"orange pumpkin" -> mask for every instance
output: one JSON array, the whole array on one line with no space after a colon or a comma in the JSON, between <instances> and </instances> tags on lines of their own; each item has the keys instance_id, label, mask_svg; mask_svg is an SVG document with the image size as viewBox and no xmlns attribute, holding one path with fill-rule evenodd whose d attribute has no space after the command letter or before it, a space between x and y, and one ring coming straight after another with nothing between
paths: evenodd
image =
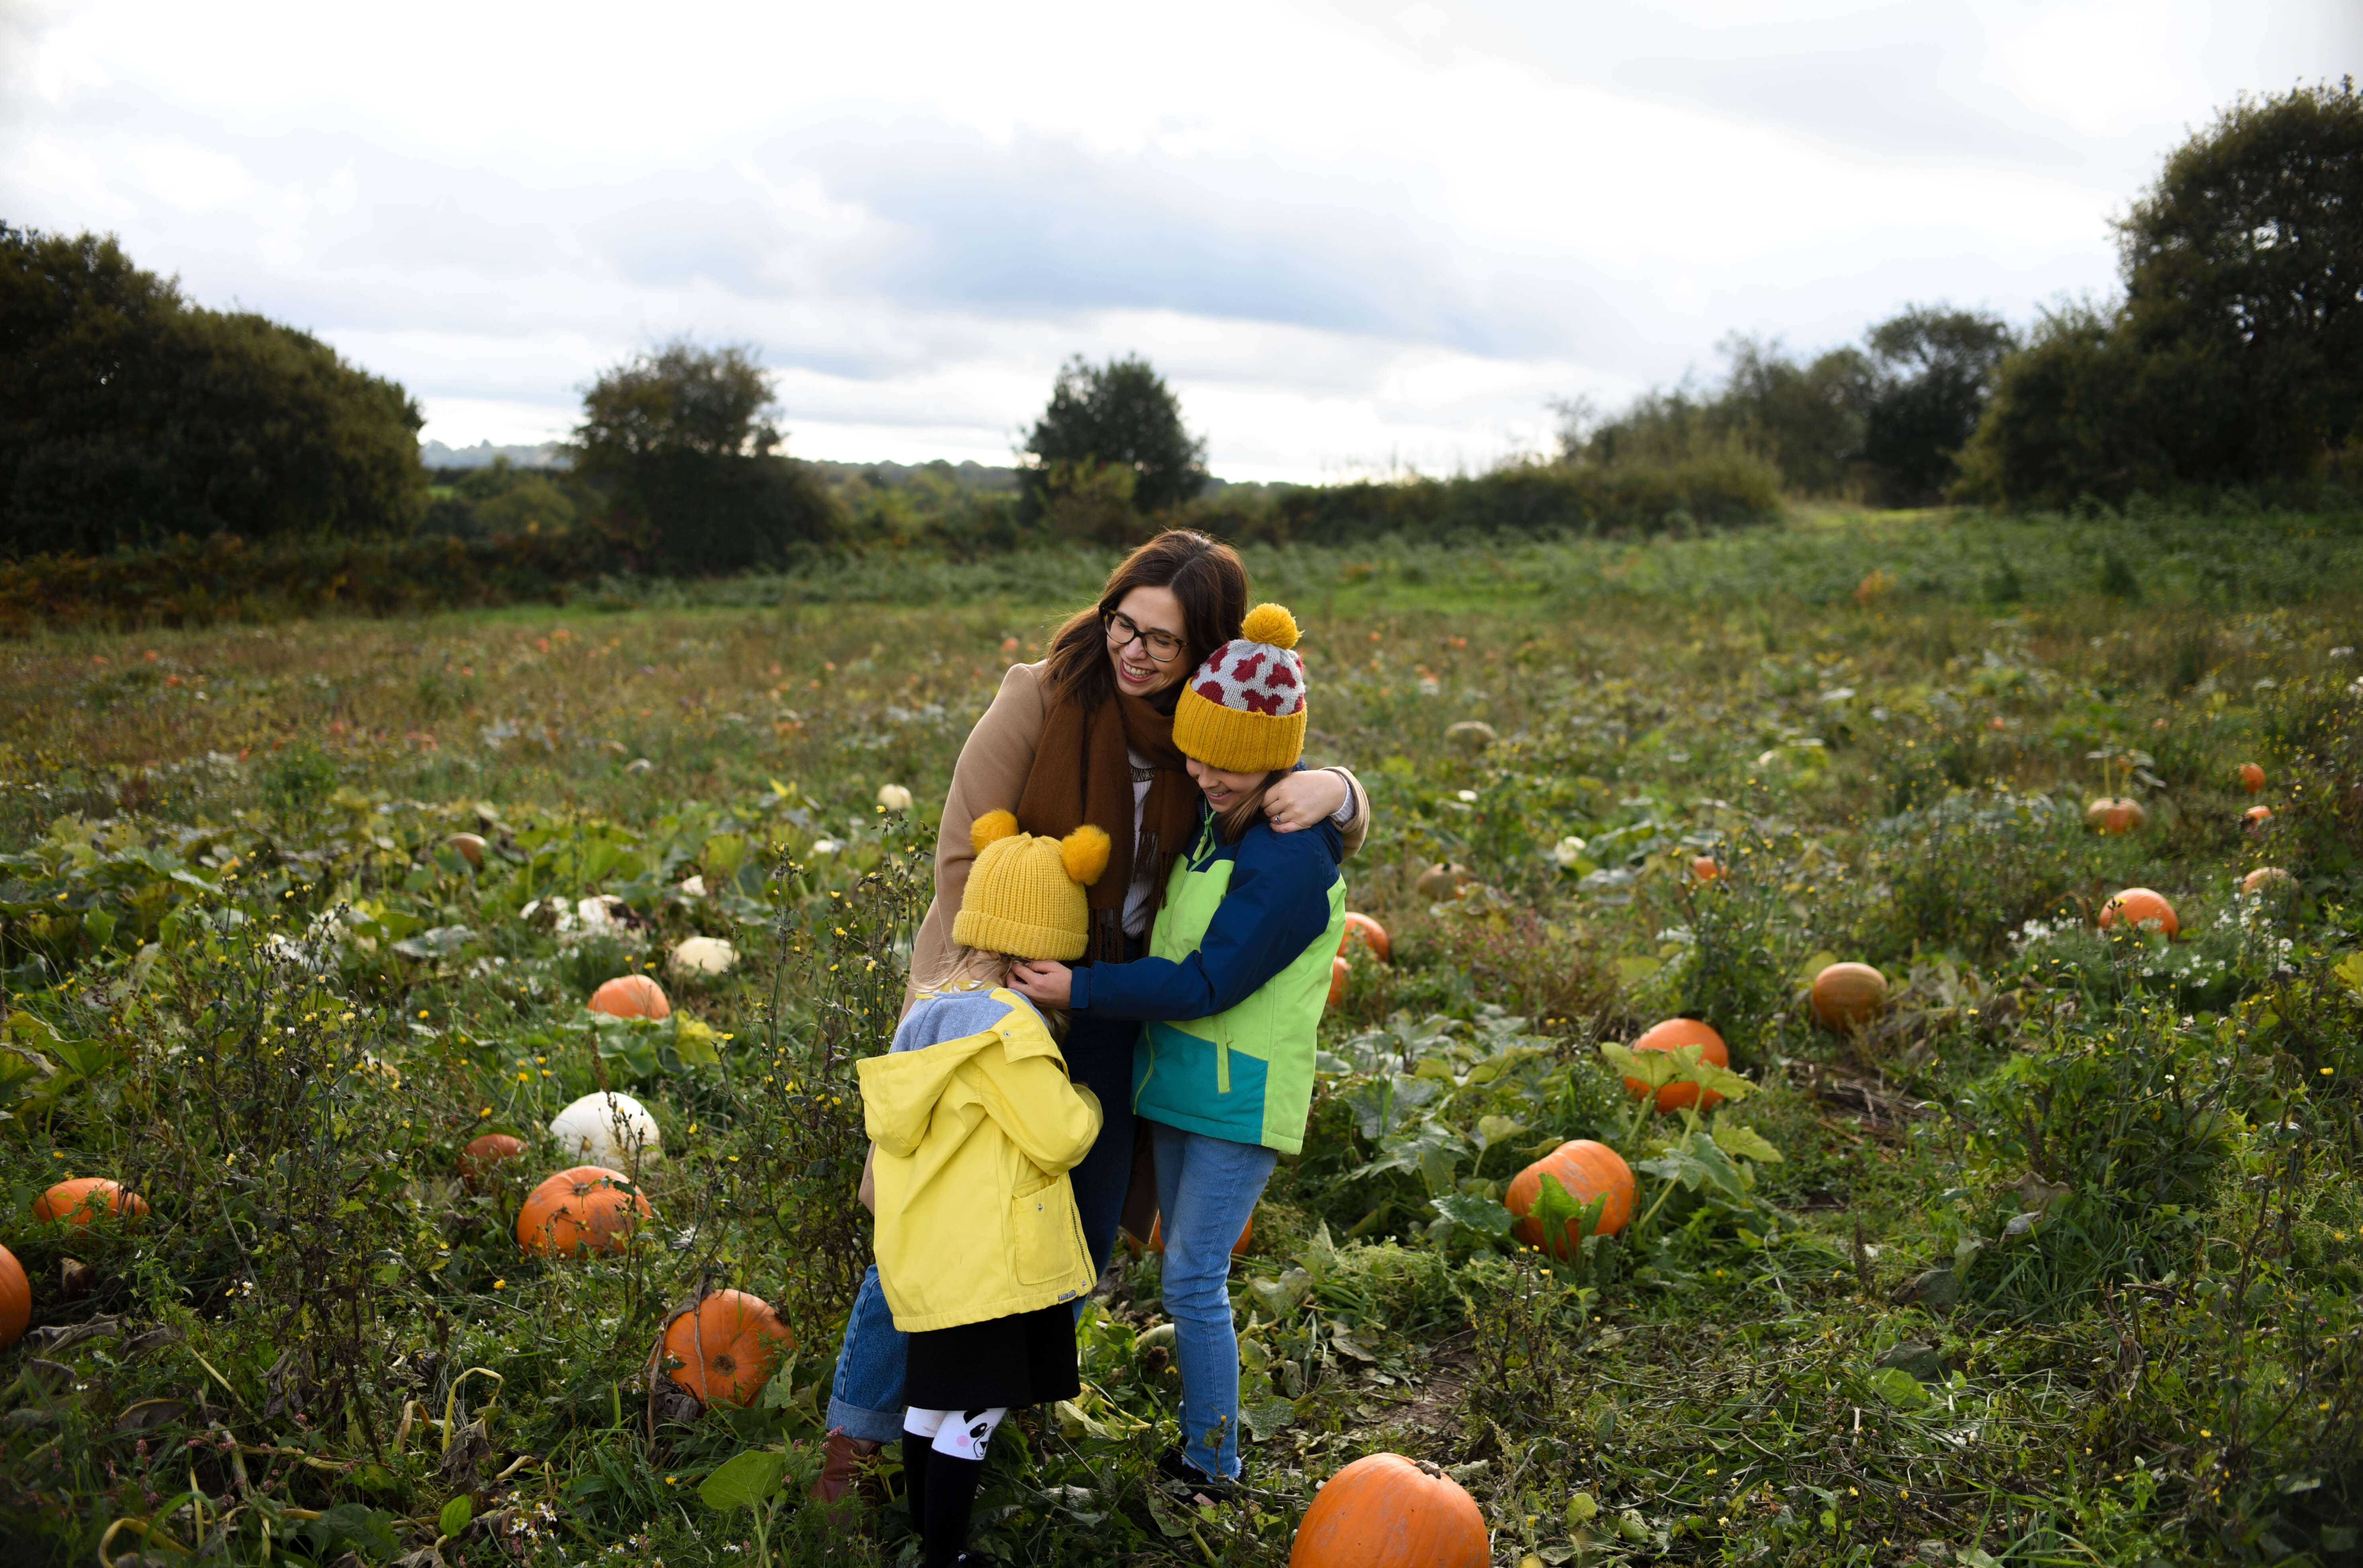
<instances>
[{"instance_id":1,"label":"orange pumpkin","mask_svg":"<svg viewBox=\"0 0 2363 1568\"><path fill-rule=\"evenodd\" d=\"M2260 805L2248 808L2243 814L2245 823L2252 829L2260 829L2272 819L2273 813L2269 807Z\"/></svg>"},{"instance_id":2,"label":"orange pumpkin","mask_svg":"<svg viewBox=\"0 0 2363 1568\"><path fill-rule=\"evenodd\" d=\"M2170 903L2160 894L2144 888L2134 888L2124 890L2111 899L2101 912L2099 923L2103 930L2113 927L2121 920L2136 928L2155 922L2169 940L2179 934L2179 920Z\"/></svg>"},{"instance_id":3,"label":"orange pumpkin","mask_svg":"<svg viewBox=\"0 0 2363 1568\"><path fill-rule=\"evenodd\" d=\"M1723 877L1725 873L1721 865L1714 856L1703 855L1693 858L1691 864L1692 874L1696 880L1702 883L1712 882Z\"/></svg>"},{"instance_id":4,"label":"orange pumpkin","mask_svg":"<svg viewBox=\"0 0 2363 1568\"><path fill-rule=\"evenodd\" d=\"M662 1335L663 1354L679 1364L668 1375L704 1403L747 1407L766 1386L782 1352L794 1346L794 1337L766 1301L745 1292L727 1288L707 1296L693 1309L674 1318Z\"/></svg>"},{"instance_id":5,"label":"orange pumpkin","mask_svg":"<svg viewBox=\"0 0 2363 1568\"><path fill-rule=\"evenodd\" d=\"M2294 887L2295 879L2287 870L2275 867L2264 867L2251 871L2243 878L2240 886L2243 895L2256 896L2262 892L2283 895Z\"/></svg>"},{"instance_id":6,"label":"orange pumpkin","mask_svg":"<svg viewBox=\"0 0 2363 1568\"><path fill-rule=\"evenodd\" d=\"M2267 776L2261 767L2252 762L2244 762L2235 768L2236 777L2246 791L2252 794L2259 792L2265 785Z\"/></svg>"},{"instance_id":7,"label":"orange pumpkin","mask_svg":"<svg viewBox=\"0 0 2363 1568\"><path fill-rule=\"evenodd\" d=\"M1231 1251L1231 1255L1236 1257L1244 1255L1250 1242L1253 1226L1251 1212ZM1164 1250L1161 1235L1161 1215L1152 1218L1152 1224L1147 1244L1149 1251L1162 1256Z\"/></svg>"},{"instance_id":8,"label":"orange pumpkin","mask_svg":"<svg viewBox=\"0 0 2363 1568\"><path fill-rule=\"evenodd\" d=\"M105 1178L86 1177L59 1182L45 1191L33 1204L33 1218L43 1222L62 1220L79 1227L89 1227L101 1212L126 1217L133 1222L149 1213L148 1204L137 1195L125 1193L116 1182Z\"/></svg>"},{"instance_id":9,"label":"orange pumpkin","mask_svg":"<svg viewBox=\"0 0 2363 1568\"><path fill-rule=\"evenodd\" d=\"M1659 1022L1632 1043L1635 1051L1669 1051L1693 1044L1701 1046L1700 1061L1726 1068L1730 1063L1727 1046L1718 1032L1702 1021L1678 1018ZM1668 1112L1694 1105L1704 1110L1721 1102L1723 1095L1707 1089L1702 1101L1700 1086L1691 1083L1667 1084L1657 1090L1657 1110ZM1627 1093L1637 1099L1648 1094L1648 1087L1637 1078L1626 1077L1624 1081Z\"/></svg>"},{"instance_id":10,"label":"orange pumpkin","mask_svg":"<svg viewBox=\"0 0 2363 1568\"><path fill-rule=\"evenodd\" d=\"M0 1245L0 1351L15 1343L28 1325L31 1307L28 1279L17 1260L7 1248Z\"/></svg>"},{"instance_id":11,"label":"orange pumpkin","mask_svg":"<svg viewBox=\"0 0 2363 1568\"><path fill-rule=\"evenodd\" d=\"M644 1195L623 1190L630 1179L619 1172L595 1165L579 1165L548 1177L534 1189L520 1210L516 1225L518 1243L528 1253L571 1256L580 1250L608 1253L621 1251L638 1220L652 1217L653 1211Z\"/></svg>"},{"instance_id":12,"label":"orange pumpkin","mask_svg":"<svg viewBox=\"0 0 2363 1568\"><path fill-rule=\"evenodd\" d=\"M525 1153L525 1143L511 1134L494 1132L482 1135L468 1143L461 1153L460 1165L463 1178L471 1189L480 1185L499 1163Z\"/></svg>"},{"instance_id":13,"label":"orange pumpkin","mask_svg":"<svg viewBox=\"0 0 2363 1568\"><path fill-rule=\"evenodd\" d=\"M1341 955L1333 959L1331 985L1328 991L1326 1006L1334 1008L1344 999L1351 970L1351 963Z\"/></svg>"},{"instance_id":14,"label":"orange pumpkin","mask_svg":"<svg viewBox=\"0 0 2363 1568\"><path fill-rule=\"evenodd\" d=\"M1473 1498L1437 1466L1393 1453L1376 1453L1348 1463L1324 1485L1305 1513L1292 1549L1289 1568L1487 1568L1493 1559L1484 1516Z\"/></svg>"},{"instance_id":15,"label":"orange pumpkin","mask_svg":"<svg viewBox=\"0 0 2363 1568\"><path fill-rule=\"evenodd\" d=\"M596 989L588 1003L589 1009L623 1019L644 1018L658 1021L669 1017L672 1009L662 988L654 979L643 975L627 975L608 980Z\"/></svg>"},{"instance_id":16,"label":"orange pumpkin","mask_svg":"<svg viewBox=\"0 0 2363 1568\"><path fill-rule=\"evenodd\" d=\"M1816 1021L1825 1030L1845 1034L1866 1023L1885 1007L1887 984L1882 974L1874 967L1858 963L1839 963L1824 967L1812 984L1811 1001Z\"/></svg>"},{"instance_id":17,"label":"orange pumpkin","mask_svg":"<svg viewBox=\"0 0 2363 1568\"><path fill-rule=\"evenodd\" d=\"M2105 834L2119 834L2136 831L2147 824L2147 812L2138 802L2129 798L2102 798L2090 802L2085 812L2086 823Z\"/></svg>"},{"instance_id":18,"label":"orange pumpkin","mask_svg":"<svg viewBox=\"0 0 2363 1568\"><path fill-rule=\"evenodd\" d=\"M1520 1172L1510 1185L1503 1202L1516 1219L1515 1234L1528 1244L1544 1248L1556 1256L1572 1256L1570 1225L1557 1236L1546 1237L1540 1222L1531 1216L1541 1194L1543 1175L1552 1175L1573 1199L1586 1205L1605 1194L1600 1219L1593 1234L1611 1235L1621 1231L1632 1218L1636 1196L1636 1181L1629 1165L1615 1151L1592 1140L1569 1141Z\"/></svg>"},{"instance_id":19,"label":"orange pumpkin","mask_svg":"<svg viewBox=\"0 0 2363 1568\"><path fill-rule=\"evenodd\" d=\"M1381 962L1391 961L1391 941L1385 929L1373 918L1362 913L1349 912L1345 917L1345 929L1341 938L1340 955L1359 943Z\"/></svg>"},{"instance_id":20,"label":"orange pumpkin","mask_svg":"<svg viewBox=\"0 0 2363 1568\"><path fill-rule=\"evenodd\" d=\"M446 845L455 851L472 867L481 870L483 865L487 847L487 841L479 834L463 832L451 834L445 841Z\"/></svg>"}]
</instances>

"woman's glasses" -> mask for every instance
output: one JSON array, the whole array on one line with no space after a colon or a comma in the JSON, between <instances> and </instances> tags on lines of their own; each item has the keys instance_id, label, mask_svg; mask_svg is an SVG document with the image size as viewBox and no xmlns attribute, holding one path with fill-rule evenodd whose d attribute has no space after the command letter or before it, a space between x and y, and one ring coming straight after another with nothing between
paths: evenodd
<instances>
[{"instance_id":1,"label":"woman's glasses","mask_svg":"<svg viewBox=\"0 0 2363 1568\"><path fill-rule=\"evenodd\" d=\"M1109 642L1114 648L1120 650L1137 641L1140 642L1152 660L1160 664L1173 662L1184 649L1182 640L1170 633L1159 629L1144 630L1121 612L1104 613L1103 623Z\"/></svg>"}]
</instances>

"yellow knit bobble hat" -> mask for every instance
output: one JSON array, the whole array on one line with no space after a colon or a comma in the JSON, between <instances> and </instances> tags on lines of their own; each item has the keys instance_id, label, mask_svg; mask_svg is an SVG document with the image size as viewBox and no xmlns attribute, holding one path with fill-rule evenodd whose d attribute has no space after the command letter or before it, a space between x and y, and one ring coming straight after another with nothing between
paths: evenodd
<instances>
[{"instance_id":1,"label":"yellow knit bobble hat","mask_svg":"<svg viewBox=\"0 0 2363 1568\"><path fill-rule=\"evenodd\" d=\"M971 841L978 852L953 928L954 942L971 947L1032 959L1071 960L1082 955L1089 941L1089 910L1083 889L1096 883L1107 865L1112 845L1105 831L1086 823L1062 839L1024 834L1011 812L997 809L974 820Z\"/></svg>"},{"instance_id":2,"label":"yellow knit bobble hat","mask_svg":"<svg viewBox=\"0 0 2363 1568\"><path fill-rule=\"evenodd\" d=\"M1175 711L1174 745L1187 756L1224 771L1246 773L1292 767L1301 756L1309 712L1303 662L1294 650L1300 633L1292 613L1275 603L1262 603L1251 610L1243 622L1242 635L1218 648L1191 678Z\"/></svg>"}]
</instances>

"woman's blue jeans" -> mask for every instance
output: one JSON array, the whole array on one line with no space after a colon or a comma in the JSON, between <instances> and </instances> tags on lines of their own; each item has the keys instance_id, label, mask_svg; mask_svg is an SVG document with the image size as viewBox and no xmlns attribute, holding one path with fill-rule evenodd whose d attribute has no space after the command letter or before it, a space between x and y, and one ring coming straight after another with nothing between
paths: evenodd
<instances>
[{"instance_id":1,"label":"woman's blue jeans","mask_svg":"<svg viewBox=\"0 0 2363 1568\"><path fill-rule=\"evenodd\" d=\"M1164 1253L1161 1274L1164 1309L1172 1320L1182 1386L1181 1419L1184 1454L1204 1474L1230 1479L1241 1472L1237 1451L1239 1360L1227 1286L1232 1246L1248 1221L1277 1161L1274 1150L1188 1132L1152 1121Z\"/></svg>"},{"instance_id":2,"label":"woman's blue jeans","mask_svg":"<svg viewBox=\"0 0 2363 1568\"><path fill-rule=\"evenodd\" d=\"M1094 1272L1104 1272L1115 1240L1131 1174L1136 1120L1131 1111L1133 1049L1142 1026L1137 1021L1092 1018L1087 1014L1074 1018L1062 1049L1072 1079L1091 1088L1102 1106L1104 1125L1091 1151L1070 1175ZM826 1424L861 1441L897 1441L902 1433L906 1338L895 1326L873 1264L860 1290L843 1336Z\"/></svg>"}]
</instances>

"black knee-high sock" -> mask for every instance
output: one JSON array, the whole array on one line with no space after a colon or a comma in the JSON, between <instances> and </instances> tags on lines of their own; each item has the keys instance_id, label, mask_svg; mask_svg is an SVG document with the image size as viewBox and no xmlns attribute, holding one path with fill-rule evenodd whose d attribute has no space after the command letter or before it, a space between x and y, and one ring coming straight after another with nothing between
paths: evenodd
<instances>
[{"instance_id":1,"label":"black knee-high sock","mask_svg":"<svg viewBox=\"0 0 2363 1568\"><path fill-rule=\"evenodd\" d=\"M926 1568L949 1568L966 1548L974 1498L983 1467L982 1462L952 1457L930 1448L925 1456L929 1471L926 1484L924 1543Z\"/></svg>"},{"instance_id":2,"label":"black knee-high sock","mask_svg":"<svg viewBox=\"0 0 2363 1568\"><path fill-rule=\"evenodd\" d=\"M906 1431L902 1440L902 1457L906 1497L913 1531L924 1539L927 1473L932 1452L928 1439Z\"/></svg>"}]
</instances>

